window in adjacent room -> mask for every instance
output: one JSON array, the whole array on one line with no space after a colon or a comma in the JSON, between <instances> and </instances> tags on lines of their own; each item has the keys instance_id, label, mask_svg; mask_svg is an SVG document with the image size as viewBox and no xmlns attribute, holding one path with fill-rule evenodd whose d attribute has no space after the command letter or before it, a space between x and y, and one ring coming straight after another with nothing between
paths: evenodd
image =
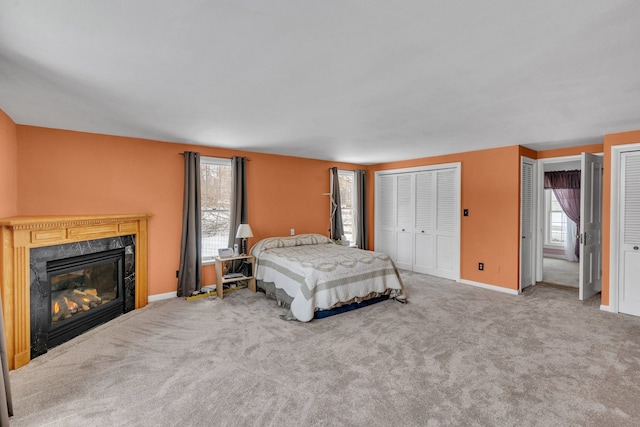
<instances>
[{"instance_id":1,"label":"window in adjacent room","mask_svg":"<svg viewBox=\"0 0 640 427\"><path fill-rule=\"evenodd\" d=\"M201 169L201 208L202 242L202 262L212 262L214 257L218 255L218 249L228 247L229 237L231 198L232 187L231 178L231 160L227 159L208 157L201 157L200 165Z\"/></svg>"},{"instance_id":2,"label":"window in adjacent room","mask_svg":"<svg viewBox=\"0 0 640 427\"><path fill-rule=\"evenodd\" d=\"M545 244L555 246L564 246L567 229L567 218L555 196L552 189L546 189L545 192L546 229Z\"/></svg>"},{"instance_id":3,"label":"window in adjacent room","mask_svg":"<svg viewBox=\"0 0 640 427\"><path fill-rule=\"evenodd\" d=\"M354 244L356 236L355 234L356 230L354 224L356 216L355 207L356 194L354 172L345 170L339 170L338 173L339 177L340 195L341 209L345 238Z\"/></svg>"}]
</instances>

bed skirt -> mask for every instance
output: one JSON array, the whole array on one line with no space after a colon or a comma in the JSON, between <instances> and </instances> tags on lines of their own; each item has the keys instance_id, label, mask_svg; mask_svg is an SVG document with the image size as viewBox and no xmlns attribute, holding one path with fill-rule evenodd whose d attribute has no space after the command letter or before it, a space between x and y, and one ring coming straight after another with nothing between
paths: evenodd
<instances>
[{"instance_id":1,"label":"bed skirt","mask_svg":"<svg viewBox=\"0 0 640 427\"><path fill-rule=\"evenodd\" d=\"M373 292L364 297L354 298L348 301L339 303L328 309L316 309L314 315L314 319L320 319L367 306L389 299L393 289L388 289L383 293ZM284 290L276 288L274 282L265 282L261 280L257 280L257 289L264 292L268 298L276 300L278 306L288 309L287 313L280 316L283 320L297 320L289 308L294 297L289 296Z\"/></svg>"}]
</instances>

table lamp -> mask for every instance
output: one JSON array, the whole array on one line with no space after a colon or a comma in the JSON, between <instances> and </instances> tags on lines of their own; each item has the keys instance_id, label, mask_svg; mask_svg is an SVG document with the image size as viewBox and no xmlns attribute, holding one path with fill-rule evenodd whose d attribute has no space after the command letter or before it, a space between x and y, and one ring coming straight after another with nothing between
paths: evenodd
<instances>
[{"instance_id":1,"label":"table lamp","mask_svg":"<svg viewBox=\"0 0 640 427\"><path fill-rule=\"evenodd\" d=\"M253 234L251 228L249 224L240 224L238 227L236 237L238 239L242 239L242 255L246 255L247 253L247 238L253 237Z\"/></svg>"}]
</instances>

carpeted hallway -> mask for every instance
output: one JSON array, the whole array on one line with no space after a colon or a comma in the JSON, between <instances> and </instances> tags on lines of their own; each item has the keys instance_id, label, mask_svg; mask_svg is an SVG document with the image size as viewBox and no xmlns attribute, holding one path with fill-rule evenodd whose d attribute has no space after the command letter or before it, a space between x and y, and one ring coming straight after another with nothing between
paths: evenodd
<instances>
[{"instance_id":1,"label":"carpeted hallway","mask_svg":"<svg viewBox=\"0 0 640 427\"><path fill-rule=\"evenodd\" d=\"M599 298L580 303L571 290L537 285L518 297L419 274L402 272L409 300L406 305L391 301L309 323L286 322L277 317L283 310L262 295L243 290L231 293L223 299L165 300L127 314L54 349L11 374L14 402L13 426L228 426L243 425L270 426L332 425L357 426L518 426L636 426L640 417L640 318L599 311Z\"/></svg>"},{"instance_id":2,"label":"carpeted hallway","mask_svg":"<svg viewBox=\"0 0 640 427\"><path fill-rule=\"evenodd\" d=\"M543 277L542 281L546 283L577 288L579 287L579 276L580 262L572 262L562 259L544 257L543 260Z\"/></svg>"}]
</instances>

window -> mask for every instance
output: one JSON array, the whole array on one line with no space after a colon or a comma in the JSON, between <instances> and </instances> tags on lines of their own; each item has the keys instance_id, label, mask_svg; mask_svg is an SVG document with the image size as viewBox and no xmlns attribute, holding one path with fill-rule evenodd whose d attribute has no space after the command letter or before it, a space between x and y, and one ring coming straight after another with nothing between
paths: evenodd
<instances>
[{"instance_id":1,"label":"window","mask_svg":"<svg viewBox=\"0 0 640 427\"><path fill-rule=\"evenodd\" d=\"M356 216L355 215L355 205L354 205L356 193L355 186L354 171L338 170L339 179L340 195L341 209L344 231L345 238L354 244L356 236L356 229L354 226Z\"/></svg>"},{"instance_id":2,"label":"window","mask_svg":"<svg viewBox=\"0 0 640 427\"><path fill-rule=\"evenodd\" d=\"M229 237L231 198L231 159L224 159L208 157L201 157L200 165L201 169L201 217L202 239L202 262L211 261L218 255L218 249L228 247Z\"/></svg>"},{"instance_id":3,"label":"window","mask_svg":"<svg viewBox=\"0 0 640 427\"><path fill-rule=\"evenodd\" d=\"M546 228L546 233L545 242L547 245L564 246L567 227L567 218L555 196L552 189L546 189L545 192Z\"/></svg>"}]
</instances>

